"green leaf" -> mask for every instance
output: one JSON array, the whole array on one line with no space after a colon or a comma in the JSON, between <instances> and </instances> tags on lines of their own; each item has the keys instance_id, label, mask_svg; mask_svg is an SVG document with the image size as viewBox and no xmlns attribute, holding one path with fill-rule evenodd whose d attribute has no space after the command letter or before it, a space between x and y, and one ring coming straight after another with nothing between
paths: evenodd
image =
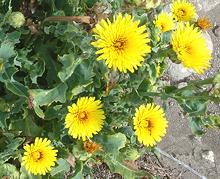
<instances>
[{"instance_id":1,"label":"green leaf","mask_svg":"<svg viewBox=\"0 0 220 179\"><path fill-rule=\"evenodd\" d=\"M124 164L118 161L113 157L109 156L105 156L105 161L109 167L111 171L111 172L118 173L123 176L123 178L127 179L131 179L140 178L144 176L148 176L150 179L150 174L146 173L148 172L142 171L137 171L130 168Z\"/></svg>"},{"instance_id":2,"label":"green leaf","mask_svg":"<svg viewBox=\"0 0 220 179\"><path fill-rule=\"evenodd\" d=\"M123 148L124 146L125 148L126 140L126 136L124 134L120 133L115 133L117 134L109 135L103 135L98 137L100 138L97 138L99 144L100 142L104 148L105 151L113 154L118 154L119 150Z\"/></svg>"},{"instance_id":3,"label":"green leaf","mask_svg":"<svg viewBox=\"0 0 220 179\"><path fill-rule=\"evenodd\" d=\"M37 84L37 78L42 76L45 70L45 61L41 60L37 61L32 67L32 70L30 72L30 77L33 83L36 84Z\"/></svg>"},{"instance_id":4,"label":"green leaf","mask_svg":"<svg viewBox=\"0 0 220 179\"><path fill-rule=\"evenodd\" d=\"M195 118L190 118L189 120L189 124L193 134L197 135L201 136L200 135L204 134L204 131L203 131L201 123L202 121L200 117L193 117Z\"/></svg>"},{"instance_id":5,"label":"green leaf","mask_svg":"<svg viewBox=\"0 0 220 179\"><path fill-rule=\"evenodd\" d=\"M5 61L12 57L16 55L15 50L14 52L14 48L11 44L7 43L2 43L0 47L0 58L3 58Z\"/></svg>"},{"instance_id":6,"label":"green leaf","mask_svg":"<svg viewBox=\"0 0 220 179\"><path fill-rule=\"evenodd\" d=\"M50 173L51 173L52 176L54 176L58 174L63 173L64 175L64 173L69 171L70 169L70 167L68 163L65 159L60 158L57 162L58 164L58 166L53 168Z\"/></svg>"},{"instance_id":7,"label":"green leaf","mask_svg":"<svg viewBox=\"0 0 220 179\"><path fill-rule=\"evenodd\" d=\"M5 151L1 152L0 159L0 164L2 164L9 160L9 159L14 157L15 153L15 152L18 148L24 141L26 139L22 138L18 137L19 138L14 138L12 136L9 138L13 138L12 139L4 139L4 147L3 145L4 150ZM3 147L1 146L0 146L1 149Z\"/></svg>"},{"instance_id":8,"label":"green leaf","mask_svg":"<svg viewBox=\"0 0 220 179\"><path fill-rule=\"evenodd\" d=\"M34 105L37 106L49 105L50 104L53 102L59 102L64 103L66 100L66 92L68 87L67 86L65 83L62 83L60 84L54 88L49 90L37 89L33 89L29 91L31 96L32 96L34 100L33 101Z\"/></svg>"},{"instance_id":9,"label":"green leaf","mask_svg":"<svg viewBox=\"0 0 220 179\"><path fill-rule=\"evenodd\" d=\"M38 127L34 121L34 119L35 117L30 113L26 110L24 110L23 117L22 119L13 120L11 123L10 129L18 131L22 131L24 135L29 136L33 136L35 137L40 135L42 130L39 126Z\"/></svg>"},{"instance_id":10,"label":"green leaf","mask_svg":"<svg viewBox=\"0 0 220 179\"><path fill-rule=\"evenodd\" d=\"M6 81L5 84L7 89L10 90L10 91L18 96L22 96L28 98L29 94L28 93L28 88L26 87L22 84L16 81Z\"/></svg>"},{"instance_id":11,"label":"green leaf","mask_svg":"<svg viewBox=\"0 0 220 179\"><path fill-rule=\"evenodd\" d=\"M58 74L58 76L61 80L63 82L67 80L73 73L78 65L80 64L82 60L81 58L77 58L72 54L66 54L59 58L59 59L63 65L62 69L61 70Z\"/></svg>"},{"instance_id":12,"label":"green leaf","mask_svg":"<svg viewBox=\"0 0 220 179\"><path fill-rule=\"evenodd\" d=\"M202 120L202 124L207 127L210 128L216 127L220 129L220 116L216 115L210 115L206 117Z\"/></svg>"},{"instance_id":13,"label":"green leaf","mask_svg":"<svg viewBox=\"0 0 220 179\"><path fill-rule=\"evenodd\" d=\"M20 170L20 174L21 172L19 179L42 179L42 176L38 175L33 175L26 170L25 168L21 167Z\"/></svg>"},{"instance_id":14,"label":"green leaf","mask_svg":"<svg viewBox=\"0 0 220 179\"><path fill-rule=\"evenodd\" d=\"M82 174L83 170L83 162L79 160L76 161L75 170L73 175L74 176L70 178L73 179L83 179L84 177L83 176L83 172Z\"/></svg>"},{"instance_id":15,"label":"green leaf","mask_svg":"<svg viewBox=\"0 0 220 179\"><path fill-rule=\"evenodd\" d=\"M133 148L126 148L124 152L123 150L124 155L124 159L127 160L132 160L133 161L139 158L140 156L139 151L138 153L137 149Z\"/></svg>"},{"instance_id":16,"label":"green leaf","mask_svg":"<svg viewBox=\"0 0 220 179\"><path fill-rule=\"evenodd\" d=\"M26 139L22 138L19 137L14 139L11 141L12 142L7 145L7 149L14 150L16 150L25 140Z\"/></svg>"},{"instance_id":17,"label":"green leaf","mask_svg":"<svg viewBox=\"0 0 220 179\"><path fill-rule=\"evenodd\" d=\"M0 165L0 178L7 178L5 177L14 178L19 178L19 173L14 165L13 165L6 163L2 165Z\"/></svg>"},{"instance_id":18,"label":"green leaf","mask_svg":"<svg viewBox=\"0 0 220 179\"><path fill-rule=\"evenodd\" d=\"M207 102L200 100L202 101L196 100L188 100L186 101L182 101L184 102L180 104L184 111L188 113L189 113L190 116L204 115L206 113L207 107Z\"/></svg>"},{"instance_id":19,"label":"green leaf","mask_svg":"<svg viewBox=\"0 0 220 179\"><path fill-rule=\"evenodd\" d=\"M7 89L11 91L13 93L19 96L26 97L27 99L29 95L28 92L28 88L23 85L23 84L16 81L15 81L13 77L14 75L14 74L19 70L14 67L10 67L6 68L3 75L2 74L3 80L3 81L5 84Z\"/></svg>"}]
</instances>

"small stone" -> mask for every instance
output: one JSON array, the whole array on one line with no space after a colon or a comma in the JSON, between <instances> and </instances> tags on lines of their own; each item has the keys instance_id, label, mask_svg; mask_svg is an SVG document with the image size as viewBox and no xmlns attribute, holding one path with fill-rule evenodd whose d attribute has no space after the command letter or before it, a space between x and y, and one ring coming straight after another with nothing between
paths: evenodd
<instances>
[{"instance_id":1,"label":"small stone","mask_svg":"<svg viewBox=\"0 0 220 179\"><path fill-rule=\"evenodd\" d=\"M207 160L208 160L213 163L215 162L214 158L214 154L213 151L211 151L205 150L204 152L203 150L202 157Z\"/></svg>"},{"instance_id":2,"label":"small stone","mask_svg":"<svg viewBox=\"0 0 220 179\"><path fill-rule=\"evenodd\" d=\"M182 80L187 77L188 77L193 74L193 71L184 67L182 64L176 64L174 63L170 60L168 60L168 68L167 72L169 76L170 76L173 81L178 81Z\"/></svg>"},{"instance_id":3,"label":"small stone","mask_svg":"<svg viewBox=\"0 0 220 179\"><path fill-rule=\"evenodd\" d=\"M220 26L216 25L218 26L216 26L213 28L213 32L216 37L220 37Z\"/></svg>"},{"instance_id":4,"label":"small stone","mask_svg":"<svg viewBox=\"0 0 220 179\"><path fill-rule=\"evenodd\" d=\"M207 33L203 33L203 36L205 37L207 44L208 48L212 53L213 49L213 43L211 38L209 34L206 32Z\"/></svg>"},{"instance_id":5,"label":"small stone","mask_svg":"<svg viewBox=\"0 0 220 179\"><path fill-rule=\"evenodd\" d=\"M178 84L178 88L182 88L188 85L187 84L186 82L183 82Z\"/></svg>"}]
</instances>

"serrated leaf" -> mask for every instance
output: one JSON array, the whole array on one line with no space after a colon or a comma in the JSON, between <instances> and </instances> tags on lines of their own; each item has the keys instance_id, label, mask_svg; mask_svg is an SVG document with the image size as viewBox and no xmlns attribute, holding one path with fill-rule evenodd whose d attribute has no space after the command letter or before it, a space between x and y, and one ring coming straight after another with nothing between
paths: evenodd
<instances>
[{"instance_id":1,"label":"serrated leaf","mask_svg":"<svg viewBox=\"0 0 220 179\"><path fill-rule=\"evenodd\" d=\"M2 165L0 165L0 178L5 178L3 177L7 178L5 177L14 178L19 178L19 173L14 165L8 164L10 163L6 163Z\"/></svg>"},{"instance_id":2,"label":"serrated leaf","mask_svg":"<svg viewBox=\"0 0 220 179\"><path fill-rule=\"evenodd\" d=\"M2 43L0 47L0 58L3 58L5 61L12 57L16 55L15 50L14 52L14 48L11 44L7 43Z\"/></svg>"},{"instance_id":3,"label":"serrated leaf","mask_svg":"<svg viewBox=\"0 0 220 179\"><path fill-rule=\"evenodd\" d=\"M23 138L21 138L19 137L14 139L11 141L12 142L7 145L7 149L14 150L15 150L23 143L25 139Z\"/></svg>"},{"instance_id":4,"label":"serrated leaf","mask_svg":"<svg viewBox=\"0 0 220 179\"><path fill-rule=\"evenodd\" d=\"M58 165L58 166L53 168L50 173L51 173L52 176L54 176L61 173L68 172L70 169L69 163L64 159L61 158L57 161Z\"/></svg>"},{"instance_id":5,"label":"serrated leaf","mask_svg":"<svg viewBox=\"0 0 220 179\"><path fill-rule=\"evenodd\" d=\"M74 72L77 66L81 63L82 59L81 58L77 58L72 54L66 54L61 57L59 57L60 60L63 65L62 69L61 70L58 74L58 76L62 82L66 81Z\"/></svg>"}]
</instances>

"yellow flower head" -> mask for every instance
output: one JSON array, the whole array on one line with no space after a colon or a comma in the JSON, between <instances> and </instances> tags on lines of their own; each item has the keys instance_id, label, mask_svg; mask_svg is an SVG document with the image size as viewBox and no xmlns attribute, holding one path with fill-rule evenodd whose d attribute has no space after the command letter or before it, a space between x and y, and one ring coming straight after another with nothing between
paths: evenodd
<instances>
[{"instance_id":1,"label":"yellow flower head","mask_svg":"<svg viewBox=\"0 0 220 179\"><path fill-rule=\"evenodd\" d=\"M69 134L74 138L78 138L78 139L82 138L83 141L92 137L94 135L92 134L97 134L102 128L104 121L105 117L101 102L100 100L95 100L95 98L93 97L82 97L78 99L76 105L75 102L72 106L68 106L68 111L70 112L66 115L65 122L65 127L70 129L68 130Z\"/></svg>"},{"instance_id":2,"label":"yellow flower head","mask_svg":"<svg viewBox=\"0 0 220 179\"><path fill-rule=\"evenodd\" d=\"M193 4L189 2L186 2L186 0L174 0L174 1L171 6L172 11L174 18L178 21L189 21L194 19L195 15L195 8Z\"/></svg>"},{"instance_id":3,"label":"yellow flower head","mask_svg":"<svg viewBox=\"0 0 220 179\"><path fill-rule=\"evenodd\" d=\"M173 30L175 26L172 15L168 14L170 13L163 12L159 14L156 18L154 24L155 22L156 28L157 26L160 30L160 31L164 32L168 31Z\"/></svg>"},{"instance_id":4,"label":"yellow flower head","mask_svg":"<svg viewBox=\"0 0 220 179\"><path fill-rule=\"evenodd\" d=\"M141 66L141 62L144 61L144 56L150 52L151 50L147 43L150 41L146 32L146 26L138 26L140 21L134 21L130 15L126 15L123 17L121 13L115 18L113 23L108 20L103 20L98 24L96 26L93 30L96 34L95 36L98 40L92 43L93 46L100 49L95 53L99 55L98 60L105 60L105 61L109 68L117 69L122 72L127 72L127 70L133 73L135 68L136 70L138 66Z\"/></svg>"},{"instance_id":5,"label":"yellow flower head","mask_svg":"<svg viewBox=\"0 0 220 179\"><path fill-rule=\"evenodd\" d=\"M206 41L202 34L198 29L199 28L194 28L194 26L187 23L186 24L180 23L176 31L172 33L172 38L171 43L173 47L173 49L176 53L178 58L183 64L185 67L193 69L196 73L201 74L205 72L203 71L209 68L210 64L209 60L211 59L211 51L208 49Z\"/></svg>"},{"instance_id":6,"label":"yellow flower head","mask_svg":"<svg viewBox=\"0 0 220 179\"><path fill-rule=\"evenodd\" d=\"M56 157L58 151L54 149L54 147L50 145L51 143L51 141L45 138L46 139L38 138L38 136L35 140L34 144L28 145L30 144L26 144L24 147L24 151L25 149L24 155L22 159L22 167L23 165L26 169L26 170L35 175L44 175L50 171L52 166L54 166L57 159Z\"/></svg>"},{"instance_id":7,"label":"yellow flower head","mask_svg":"<svg viewBox=\"0 0 220 179\"><path fill-rule=\"evenodd\" d=\"M198 18L197 23L197 24L202 30L206 30L211 28L212 27L212 23L211 22L208 18L204 17L202 18Z\"/></svg>"},{"instance_id":8,"label":"yellow flower head","mask_svg":"<svg viewBox=\"0 0 220 179\"><path fill-rule=\"evenodd\" d=\"M165 115L163 109L159 108L161 107L153 104L148 104L146 105L141 105L136 111L135 115L133 119L134 121L134 125L135 133L139 142L142 143L147 146L154 146L157 142L161 141L161 139L166 133L166 129L168 125L168 123L166 119L165 120Z\"/></svg>"}]
</instances>

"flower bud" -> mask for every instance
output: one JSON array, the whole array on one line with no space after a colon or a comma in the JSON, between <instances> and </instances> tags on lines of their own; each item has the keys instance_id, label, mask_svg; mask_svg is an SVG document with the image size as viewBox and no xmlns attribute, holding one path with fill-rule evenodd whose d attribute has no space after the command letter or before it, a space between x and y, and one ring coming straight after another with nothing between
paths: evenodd
<instances>
[{"instance_id":1,"label":"flower bud","mask_svg":"<svg viewBox=\"0 0 220 179\"><path fill-rule=\"evenodd\" d=\"M24 15L20 12L12 12L11 15L10 14L8 21L9 19L9 23L12 27L16 28L19 28L24 25L25 21L25 19Z\"/></svg>"}]
</instances>

